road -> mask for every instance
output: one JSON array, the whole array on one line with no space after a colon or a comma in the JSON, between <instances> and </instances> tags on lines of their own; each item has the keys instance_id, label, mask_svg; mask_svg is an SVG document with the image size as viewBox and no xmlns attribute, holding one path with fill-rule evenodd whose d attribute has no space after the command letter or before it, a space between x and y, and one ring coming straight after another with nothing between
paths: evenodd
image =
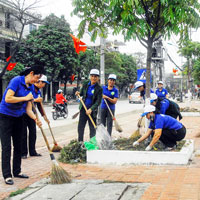
<instances>
[{"instance_id":1,"label":"road","mask_svg":"<svg viewBox=\"0 0 200 200\"><path fill-rule=\"evenodd\" d=\"M70 105L70 103L68 106L69 114L67 119L61 118L56 119L58 120L53 120L51 111L52 109L52 107L50 106L45 106L45 110L48 118L52 127L57 127L62 126L73 123L74 122L78 121L79 116L75 119L72 119L72 117L78 110L79 105L78 104L74 105ZM116 110L115 114L117 115L133 111L136 110L134 111L142 110L143 108L143 104L129 104L128 100L119 100L116 105ZM48 128L47 124L44 122L43 117L41 120L43 124L43 128Z\"/></svg>"}]
</instances>

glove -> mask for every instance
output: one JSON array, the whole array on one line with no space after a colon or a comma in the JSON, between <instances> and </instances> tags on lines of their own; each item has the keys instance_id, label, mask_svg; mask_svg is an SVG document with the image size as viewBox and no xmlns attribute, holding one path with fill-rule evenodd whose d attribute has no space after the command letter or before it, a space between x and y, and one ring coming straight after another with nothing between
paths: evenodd
<instances>
[{"instance_id":1,"label":"glove","mask_svg":"<svg viewBox=\"0 0 200 200\"><path fill-rule=\"evenodd\" d=\"M148 145L145 149L145 151L149 151L153 148Z\"/></svg>"},{"instance_id":2,"label":"glove","mask_svg":"<svg viewBox=\"0 0 200 200\"><path fill-rule=\"evenodd\" d=\"M139 145L139 143L140 142L136 141L133 143L133 147L135 147Z\"/></svg>"}]
</instances>

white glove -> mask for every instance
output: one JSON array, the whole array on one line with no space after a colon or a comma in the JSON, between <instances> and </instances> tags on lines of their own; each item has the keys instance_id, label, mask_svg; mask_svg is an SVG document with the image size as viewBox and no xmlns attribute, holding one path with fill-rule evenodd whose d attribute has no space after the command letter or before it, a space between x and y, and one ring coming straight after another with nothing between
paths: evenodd
<instances>
[{"instance_id":1,"label":"white glove","mask_svg":"<svg viewBox=\"0 0 200 200\"><path fill-rule=\"evenodd\" d=\"M149 151L153 148L148 145L145 149L145 151Z\"/></svg>"},{"instance_id":2,"label":"white glove","mask_svg":"<svg viewBox=\"0 0 200 200\"><path fill-rule=\"evenodd\" d=\"M135 147L139 145L139 143L140 142L136 141L134 142L133 143L133 147Z\"/></svg>"}]
</instances>

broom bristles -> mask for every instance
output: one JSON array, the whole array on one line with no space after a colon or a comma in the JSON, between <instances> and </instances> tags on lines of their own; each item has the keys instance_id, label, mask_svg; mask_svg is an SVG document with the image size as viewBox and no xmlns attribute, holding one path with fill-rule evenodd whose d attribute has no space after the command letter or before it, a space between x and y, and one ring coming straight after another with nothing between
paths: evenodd
<instances>
[{"instance_id":1,"label":"broom bristles","mask_svg":"<svg viewBox=\"0 0 200 200\"><path fill-rule=\"evenodd\" d=\"M51 176L51 184L59 184L70 183L71 181L71 176L60 166L59 165L57 162L53 162L52 167L51 173L50 178Z\"/></svg>"},{"instance_id":2,"label":"broom bristles","mask_svg":"<svg viewBox=\"0 0 200 200\"><path fill-rule=\"evenodd\" d=\"M130 139L134 139L138 137L139 135L140 137L140 132L138 128L130 137Z\"/></svg>"},{"instance_id":3,"label":"broom bristles","mask_svg":"<svg viewBox=\"0 0 200 200\"><path fill-rule=\"evenodd\" d=\"M72 117L72 119L75 119L79 114L79 112L75 113Z\"/></svg>"},{"instance_id":4,"label":"broom bristles","mask_svg":"<svg viewBox=\"0 0 200 200\"><path fill-rule=\"evenodd\" d=\"M62 150L62 146L61 148L56 142L51 150L53 152L60 152Z\"/></svg>"},{"instance_id":5,"label":"broom bristles","mask_svg":"<svg viewBox=\"0 0 200 200\"><path fill-rule=\"evenodd\" d=\"M116 120L115 118L114 120L115 128L118 132L122 132L123 130L122 129Z\"/></svg>"}]
</instances>

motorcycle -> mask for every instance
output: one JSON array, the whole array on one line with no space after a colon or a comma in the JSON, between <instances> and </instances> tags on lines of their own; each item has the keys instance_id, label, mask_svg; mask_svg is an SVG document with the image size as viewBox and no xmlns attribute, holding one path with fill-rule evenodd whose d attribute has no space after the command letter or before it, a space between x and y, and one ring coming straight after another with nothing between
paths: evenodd
<instances>
[{"instance_id":1,"label":"motorcycle","mask_svg":"<svg viewBox=\"0 0 200 200\"><path fill-rule=\"evenodd\" d=\"M52 114L53 119L55 120L60 117L63 117L65 120L68 116L68 109L67 104L68 103L64 102L65 106L60 105L62 104L56 104L54 101L53 105Z\"/></svg>"}]
</instances>

